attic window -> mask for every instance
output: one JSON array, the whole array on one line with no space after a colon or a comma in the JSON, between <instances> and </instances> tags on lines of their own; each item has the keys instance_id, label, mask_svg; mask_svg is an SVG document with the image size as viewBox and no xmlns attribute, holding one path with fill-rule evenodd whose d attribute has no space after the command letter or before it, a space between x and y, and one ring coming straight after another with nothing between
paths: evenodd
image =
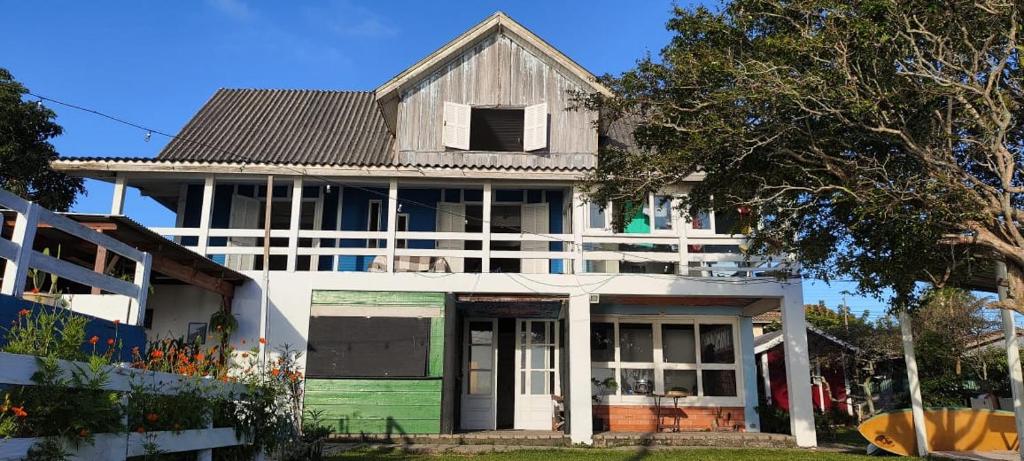
<instances>
[{"instance_id":1,"label":"attic window","mask_svg":"<svg viewBox=\"0 0 1024 461\"><path fill-rule=\"evenodd\" d=\"M547 109L546 102L522 108L496 108L474 107L468 105L449 102L445 102L442 136L444 146L461 150L519 152L533 151L547 147Z\"/></svg>"},{"instance_id":2,"label":"attic window","mask_svg":"<svg viewBox=\"0 0 1024 461\"><path fill-rule=\"evenodd\" d=\"M523 151L524 109L505 109L471 108L470 150L477 151Z\"/></svg>"}]
</instances>

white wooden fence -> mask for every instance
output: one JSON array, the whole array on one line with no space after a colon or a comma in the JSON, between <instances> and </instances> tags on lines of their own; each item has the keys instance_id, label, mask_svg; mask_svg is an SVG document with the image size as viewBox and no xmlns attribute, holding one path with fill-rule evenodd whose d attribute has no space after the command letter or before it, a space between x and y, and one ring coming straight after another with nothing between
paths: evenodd
<instances>
[{"instance_id":1,"label":"white wooden fence","mask_svg":"<svg viewBox=\"0 0 1024 461\"><path fill-rule=\"evenodd\" d=\"M72 450L71 460L123 460L127 457L146 455L145 443L155 443L161 452L171 453L175 452L198 451L200 461L212 459L212 449L246 444L245 440L239 440L233 427L209 428L178 431L160 431L141 434L136 432L96 434L94 444L83 443L77 450ZM211 378L195 378L169 373L147 371L110 365L106 370L108 378L104 390L126 393L126 401L133 386L144 386L146 392L165 395L175 395L184 389L199 386L208 390L207 395L214 396L242 395L247 391L245 386L232 383L222 383ZM11 385L33 385L32 376L38 369L36 357L0 352L0 383ZM42 440L41 438L17 438L13 439L0 439L0 461L22 460L30 448ZM61 361L60 366L66 377L73 372L89 374L89 364Z\"/></svg>"},{"instance_id":2,"label":"white wooden fence","mask_svg":"<svg viewBox=\"0 0 1024 461\"><path fill-rule=\"evenodd\" d=\"M84 226L68 218L25 200L0 188L0 206L17 213L13 234L10 240L0 238L0 257L6 260L0 293L17 297L22 296L29 271L32 268L108 292L127 296L135 300L128 324L138 325L142 323L148 294L151 265L151 256L111 237ZM38 226L49 226L113 252L135 263L134 281L130 282L83 267L34 250L33 246Z\"/></svg>"}]
</instances>

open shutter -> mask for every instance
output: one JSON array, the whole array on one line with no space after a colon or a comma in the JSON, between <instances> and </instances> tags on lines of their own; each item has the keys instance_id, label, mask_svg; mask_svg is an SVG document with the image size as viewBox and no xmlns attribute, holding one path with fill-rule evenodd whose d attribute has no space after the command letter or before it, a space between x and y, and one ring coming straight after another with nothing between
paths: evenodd
<instances>
[{"instance_id":1,"label":"open shutter","mask_svg":"<svg viewBox=\"0 0 1024 461\"><path fill-rule=\"evenodd\" d=\"M463 104L449 102L445 102L443 116L443 130L442 139L444 146L468 151L470 143L470 130L471 106Z\"/></svg>"},{"instance_id":2,"label":"open shutter","mask_svg":"<svg viewBox=\"0 0 1024 461\"><path fill-rule=\"evenodd\" d=\"M547 124L548 120L547 107L546 103L535 104L537 105L526 106L524 116L524 126L523 143L524 151L533 151L547 147Z\"/></svg>"}]
</instances>

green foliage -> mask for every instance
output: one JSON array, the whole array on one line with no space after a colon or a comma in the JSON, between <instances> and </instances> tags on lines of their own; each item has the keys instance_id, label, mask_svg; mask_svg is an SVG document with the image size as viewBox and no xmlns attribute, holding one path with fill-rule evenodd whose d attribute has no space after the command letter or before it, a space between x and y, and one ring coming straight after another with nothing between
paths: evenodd
<instances>
[{"instance_id":1,"label":"green foliage","mask_svg":"<svg viewBox=\"0 0 1024 461\"><path fill-rule=\"evenodd\" d=\"M65 211L75 202L76 195L85 192L82 179L52 170L48 164L59 157L49 140L62 134L62 128L54 122L56 114L41 104L23 99L28 90L14 79L8 70L0 67L0 188L6 189L52 210Z\"/></svg>"},{"instance_id":2,"label":"green foliage","mask_svg":"<svg viewBox=\"0 0 1024 461\"><path fill-rule=\"evenodd\" d=\"M601 152L599 166L588 182L592 200L632 200L701 171L706 176L686 195L688 210L750 208L759 225L752 228L751 254L794 254L806 273L820 279L853 278L863 293L881 296L891 288L895 307L914 305L919 280L950 284L991 269L975 258L983 249L983 260L995 253L1007 259L1013 280L1024 264L1020 224L1020 159L1024 152L1024 97L1018 33L1020 3L989 0L905 0L833 1L732 0L719 9L678 7L666 27L674 35L658 56L642 58L631 72L602 79L617 96L584 98L584 106L602 111L602 124L623 123L633 127L638 150L612 145Z\"/></svg>"},{"instance_id":3,"label":"green foliage","mask_svg":"<svg viewBox=\"0 0 1024 461\"><path fill-rule=\"evenodd\" d=\"M2 350L11 353L69 360L84 360L87 356L81 349L86 340L85 331L88 321L86 317L74 314L66 309L38 306L35 313L27 309L20 310L18 320L9 328L4 329L5 343Z\"/></svg>"}]
</instances>

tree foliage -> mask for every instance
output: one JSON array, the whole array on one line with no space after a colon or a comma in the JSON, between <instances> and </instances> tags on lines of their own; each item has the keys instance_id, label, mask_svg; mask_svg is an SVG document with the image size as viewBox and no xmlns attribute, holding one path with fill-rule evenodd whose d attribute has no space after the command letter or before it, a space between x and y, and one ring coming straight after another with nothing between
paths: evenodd
<instances>
[{"instance_id":1,"label":"tree foliage","mask_svg":"<svg viewBox=\"0 0 1024 461\"><path fill-rule=\"evenodd\" d=\"M49 140L62 133L62 128L54 122L55 113L40 104L23 99L28 90L14 79L6 69L0 68L0 187L10 191L50 209L64 211L74 204L76 195L85 191L82 180L50 169L50 162L58 158L58 154Z\"/></svg>"},{"instance_id":2,"label":"tree foliage","mask_svg":"<svg viewBox=\"0 0 1024 461\"><path fill-rule=\"evenodd\" d=\"M610 148L602 151L598 168L588 183L593 200L627 200L701 172L706 176L687 195L689 210L751 208L761 223L753 232L752 250L765 254L793 253L809 275L828 280L838 276L855 278L862 292L878 295L893 289L895 306L903 308L917 301L916 283L924 279L942 287L981 273L990 273L992 258L1005 259L1011 278L1011 299L1005 306L1024 312L1024 231L1021 227L1024 184L1020 169L1024 145L1024 92L1018 39L1023 2L1011 0L860 0L734 0L718 10L677 8L666 27L675 34L658 56L641 59L633 70L604 80L616 97L589 96L586 106L601 110L604 123L629 123L639 149Z\"/></svg>"}]
</instances>

